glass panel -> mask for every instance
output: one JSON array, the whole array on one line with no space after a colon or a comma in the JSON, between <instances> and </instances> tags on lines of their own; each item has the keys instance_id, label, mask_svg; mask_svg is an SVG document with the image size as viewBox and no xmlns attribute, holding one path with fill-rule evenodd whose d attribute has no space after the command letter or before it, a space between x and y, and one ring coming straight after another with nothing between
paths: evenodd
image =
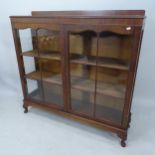
<instances>
[{"instance_id":1,"label":"glass panel","mask_svg":"<svg viewBox=\"0 0 155 155\"><path fill-rule=\"evenodd\" d=\"M21 43L22 55L29 56L31 57L36 56L38 55L37 48L36 32L36 31L35 29L27 28L28 29L23 29L21 30L20 28L19 33L20 41Z\"/></svg>"},{"instance_id":2,"label":"glass panel","mask_svg":"<svg viewBox=\"0 0 155 155\"><path fill-rule=\"evenodd\" d=\"M95 56L97 52L97 44L96 33L92 31L85 31L77 33L71 32L69 34L69 44L70 64L70 74L71 94L71 110L76 113L82 114L88 116L93 117L93 110L95 94L95 74L96 56ZM94 44L91 43L94 42ZM90 49L94 48L93 49L93 50Z\"/></svg>"},{"instance_id":3,"label":"glass panel","mask_svg":"<svg viewBox=\"0 0 155 155\"><path fill-rule=\"evenodd\" d=\"M55 31L52 31L44 29L40 29L36 30L32 29L26 29L22 30L19 30L20 39L22 48L22 53L24 62L25 70L25 74L26 72L25 78L27 79L28 95L29 98L46 102L48 104L54 104L59 106L63 106L63 91L62 84L61 63L61 56L59 42L60 42L59 37L59 32Z\"/></svg>"},{"instance_id":4,"label":"glass panel","mask_svg":"<svg viewBox=\"0 0 155 155\"><path fill-rule=\"evenodd\" d=\"M39 53L40 57L43 58L54 60L60 60L61 56L60 49L60 32L56 31L53 31L45 29L39 29L37 32L38 45Z\"/></svg>"},{"instance_id":5,"label":"glass panel","mask_svg":"<svg viewBox=\"0 0 155 155\"><path fill-rule=\"evenodd\" d=\"M34 80L26 79L27 83L28 92L27 93L27 97L30 99L41 101L43 101L43 97L42 84L40 80Z\"/></svg>"},{"instance_id":6,"label":"glass panel","mask_svg":"<svg viewBox=\"0 0 155 155\"><path fill-rule=\"evenodd\" d=\"M71 103L72 111L87 115L91 116L93 115L94 95L95 92L94 67L81 64L71 64L70 67L71 89Z\"/></svg>"},{"instance_id":7,"label":"glass panel","mask_svg":"<svg viewBox=\"0 0 155 155\"><path fill-rule=\"evenodd\" d=\"M96 33L92 31L83 31L85 32L77 33L73 33L73 32L69 34L69 45L70 55L71 63L80 64L84 64L93 66L96 65L96 60L97 48L97 44Z\"/></svg>"},{"instance_id":8,"label":"glass panel","mask_svg":"<svg viewBox=\"0 0 155 155\"><path fill-rule=\"evenodd\" d=\"M23 57L25 72L27 77L33 75L31 76L35 76L35 75L39 77L37 78L36 76L37 80L41 80L41 76L40 69L38 62L39 60L37 58L31 57Z\"/></svg>"},{"instance_id":9,"label":"glass panel","mask_svg":"<svg viewBox=\"0 0 155 155\"><path fill-rule=\"evenodd\" d=\"M43 88L44 92L43 90L45 102L52 105L52 104L57 106L61 106L62 108L63 104L63 97L62 86L55 84L51 83L43 82Z\"/></svg>"},{"instance_id":10,"label":"glass panel","mask_svg":"<svg viewBox=\"0 0 155 155\"><path fill-rule=\"evenodd\" d=\"M98 66L103 66L103 67L119 69L124 70L129 70L129 64L131 56L132 40L132 36L125 35L121 35L109 32L102 32L100 35L99 43L98 56Z\"/></svg>"},{"instance_id":11,"label":"glass panel","mask_svg":"<svg viewBox=\"0 0 155 155\"><path fill-rule=\"evenodd\" d=\"M45 102L50 103L48 104L52 103L58 105L63 105L63 95L62 82L61 65L61 61L53 60L54 61L47 59L40 59L39 61L41 68L41 75L43 83L44 95Z\"/></svg>"},{"instance_id":12,"label":"glass panel","mask_svg":"<svg viewBox=\"0 0 155 155\"><path fill-rule=\"evenodd\" d=\"M130 36L124 35L120 35L109 32L104 32L100 34L99 45L97 63L97 76L96 97L96 105L95 115L97 119L103 120L107 120L111 122L116 124L121 125L121 122L125 99L126 88L128 75L130 58L131 58L132 42L132 37Z\"/></svg>"},{"instance_id":13,"label":"glass panel","mask_svg":"<svg viewBox=\"0 0 155 155\"><path fill-rule=\"evenodd\" d=\"M54 104L59 106L63 106L63 93L61 67L61 62L60 43L60 32L57 31L53 31L45 29L39 29L37 32L38 45L39 57L41 58L39 62L41 67L41 75L43 83L43 87L44 97L45 102L49 104Z\"/></svg>"},{"instance_id":14,"label":"glass panel","mask_svg":"<svg viewBox=\"0 0 155 155\"><path fill-rule=\"evenodd\" d=\"M25 72L25 76L27 83L28 92L27 93L28 96L26 97L36 100L43 101L42 85L41 78L41 73L40 68L38 64L38 60L37 58L29 57L23 57Z\"/></svg>"},{"instance_id":15,"label":"glass panel","mask_svg":"<svg viewBox=\"0 0 155 155\"><path fill-rule=\"evenodd\" d=\"M121 123L121 118L123 110L124 105L124 101L126 89L127 77L127 72L119 70L113 69L109 69L101 67L98 67L97 72L97 78L96 97L96 111L95 113L97 118L104 120L109 120L116 123Z\"/></svg>"}]
</instances>

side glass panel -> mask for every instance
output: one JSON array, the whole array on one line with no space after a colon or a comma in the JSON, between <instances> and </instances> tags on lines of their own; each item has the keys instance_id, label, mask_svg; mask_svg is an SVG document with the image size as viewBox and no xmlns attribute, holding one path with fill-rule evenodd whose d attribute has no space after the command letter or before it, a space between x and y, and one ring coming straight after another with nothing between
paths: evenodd
<instances>
[{"instance_id":1,"label":"side glass panel","mask_svg":"<svg viewBox=\"0 0 155 155\"><path fill-rule=\"evenodd\" d=\"M19 34L20 38L22 53L21 51L21 56L23 56L24 65L25 69L25 76L27 83L27 97L31 99L42 101L47 104L52 104L58 106L63 106L63 92L62 81L61 60L61 55L59 43L60 43L59 32L57 31L51 31L44 29L40 29L36 30L32 29L26 29L22 30L19 30Z\"/></svg>"},{"instance_id":2,"label":"side glass panel","mask_svg":"<svg viewBox=\"0 0 155 155\"><path fill-rule=\"evenodd\" d=\"M132 46L132 37L128 35L121 35L109 32L104 32L100 33L99 41L99 45L97 61L97 83L96 90L95 115L97 119L102 120L107 120L111 122L116 124L121 125L121 122L123 111L125 99L126 88L129 69L129 64L131 56Z\"/></svg>"},{"instance_id":3,"label":"side glass panel","mask_svg":"<svg viewBox=\"0 0 155 155\"><path fill-rule=\"evenodd\" d=\"M61 65L61 59L60 40L60 32L58 31L53 31L45 29L39 29L37 32L38 47L39 57L40 58L39 62L41 70L41 75L43 86L43 91L44 101L49 104L53 104L59 106L63 106L63 87Z\"/></svg>"},{"instance_id":4,"label":"side glass panel","mask_svg":"<svg viewBox=\"0 0 155 155\"><path fill-rule=\"evenodd\" d=\"M19 30L19 35L21 46L21 56L23 56L23 59L25 71L25 79L27 86L27 98L39 101L43 101L43 92L42 88L41 75L40 68L38 62L38 58L36 57L38 53L36 47L34 49L34 45L33 38L37 37L36 36L36 30L28 28L26 29Z\"/></svg>"},{"instance_id":5,"label":"side glass panel","mask_svg":"<svg viewBox=\"0 0 155 155\"><path fill-rule=\"evenodd\" d=\"M28 78L26 79L27 83L28 93L27 98L39 101L43 101L43 95L42 84L40 80L33 80Z\"/></svg>"},{"instance_id":6,"label":"side glass panel","mask_svg":"<svg viewBox=\"0 0 155 155\"><path fill-rule=\"evenodd\" d=\"M37 30L29 28L25 29L21 29L19 30L20 44L21 42L22 55L27 56L31 56L29 57L36 56L38 55L37 47L37 43L36 36Z\"/></svg>"},{"instance_id":7,"label":"side glass panel","mask_svg":"<svg viewBox=\"0 0 155 155\"><path fill-rule=\"evenodd\" d=\"M41 75L43 87L43 93L45 102L49 104L54 104L56 105L63 106L63 98L62 81L61 69L61 65L60 61L51 60L45 59L40 59L39 62L41 69Z\"/></svg>"},{"instance_id":8,"label":"side glass panel","mask_svg":"<svg viewBox=\"0 0 155 155\"><path fill-rule=\"evenodd\" d=\"M95 95L95 71L96 60L97 44L96 33L93 31L83 31L78 33L76 32L70 32L69 35L69 47L70 67L70 77L71 95L71 99L70 97L71 103L71 110L72 112L84 115L91 117L93 116L93 112ZM93 42L94 44L91 43Z\"/></svg>"},{"instance_id":9,"label":"side glass panel","mask_svg":"<svg viewBox=\"0 0 155 155\"><path fill-rule=\"evenodd\" d=\"M27 90L28 88L27 96L28 98L37 100L42 101L43 101L43 92L42 88L41 75L40 69L37 64L38 60L37 58L29 57L25 57L23 58L25 69L25 74L26 72L25 79L27 82Z\"/></svg>"}]
</instances>

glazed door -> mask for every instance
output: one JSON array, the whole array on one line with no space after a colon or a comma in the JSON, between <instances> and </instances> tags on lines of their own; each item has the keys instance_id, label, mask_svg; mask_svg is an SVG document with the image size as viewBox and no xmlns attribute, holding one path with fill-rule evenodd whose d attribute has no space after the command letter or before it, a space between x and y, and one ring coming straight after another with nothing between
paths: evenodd
<instances>
[{"instance_id":1,"label":"glazed door","mask_svg":"<svg viewBox=\"0 0 155 155\"><path fill-rule=\"evenodd\" d=\"M130 70L131 60L133 49L133 44L134 36L133 32L134 32L133 27L107 26L109 27L102 27L98 36L98 45L96 69L96 89L95 94L96 92L95 101L95 119L117 125L122 126L124 107L126 103L127 86L128 84Z\"/></svg>"},{"instance_id":2,"label":"glazed door","mask_svg":"<svg viewBox=\"0 0 155 155\"><path fill-rule=\"evenodd\" d=\"M96 64L97 44L97 29L96 27L92 27L88 28L84 26L68 26L67 35L67 48L69 61L69 93L70 91L69 102L70 102L69 111L74 113L80 115L87 117L93 117L94 113L95 92L95 82ZM91 52L94 50L95 54Z\"/></svg>"},{"instance_id":3,"label":"glazed door","mask_svg":"<svg viewBox=\"0 0 155 155\"><path fill-rule=\"evenodd\" d=\"M69 79L70 97L69 110L74 113L80 115L84 116L89 117L96 120L118 125L121 126L127 87L128 77L130 70L131 53L133 46L133 31L131 27L124 27L110 26L106 27L96 26L91 27L79 26L68 26L66 33L68 38L67 43L68 56L69 64Z\"/></svg>"},{"instance_id":4,"label":"glazed door","mask_svg":"<svg viewBox=\"0 0 155 155\"><path fill-rule=\"evenodd\" d=\"M60 30L58 26L57 25L54 29L50 28L45 28L31 29L31 28L19 30L19 34L21 47L21 57L24 62L25 73L25 77L26 85L27 89L26 98L30 100L34 100L39 102L42 104L46 104L50 106L54 106L59 108L63 108L64 106L63 100L63 96L62 63L62 53L60 47Z\"/></svg>"}]
</instances>

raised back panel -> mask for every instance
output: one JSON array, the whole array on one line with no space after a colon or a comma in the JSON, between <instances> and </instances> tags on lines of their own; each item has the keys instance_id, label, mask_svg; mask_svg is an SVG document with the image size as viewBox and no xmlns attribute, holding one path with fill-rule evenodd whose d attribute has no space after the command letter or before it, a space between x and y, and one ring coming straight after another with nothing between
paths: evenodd
<instances>
[{"instance_id":1,"label":"raised back panel","mask_svg":"<svg viewBox=\"0 0 155 155\"><path fill-rule=\"evenodd\" d=\"M107 17L107 16L111 18L123 17L124 19L124 17L133 18L144 18L145 12L145 10L107 10L105 11L32 11L32 16L47 16L45 17L51 16L49 17L55 16L72 17L86 17L88 16L89 18L94 17L105 17L103 16Z\"/></svg>"}]
</instances>

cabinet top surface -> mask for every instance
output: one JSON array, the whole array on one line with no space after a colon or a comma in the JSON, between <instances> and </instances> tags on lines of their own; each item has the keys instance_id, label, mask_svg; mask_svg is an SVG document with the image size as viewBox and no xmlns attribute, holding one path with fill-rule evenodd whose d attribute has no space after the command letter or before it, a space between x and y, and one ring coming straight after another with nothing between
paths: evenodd
<instances>
[{"instance_id":1,"label":"cabinet top surface","mask_svg":"<svg viewBox=\"0 0 155 155\"><path fill-rule=\"evenodd\" d=\"M27 18L31 18L33 15L33 17L42 18L40 17L49 18L145 18L145 10L106 10L102 11L32 11L32 16L11 16L11 18L20 18L18 17Z\"/></svg>"},{"instance_id":2,"label":"cabinet top surface","mask_svg":"<svg viewBox=\"0 0 155 155\"><path fill-rule=\"evenodd\" d=\"M46 27L50 24L55 24L72 25L70 24L77 25L85 25L89 26L94 25L98 25L103 26L108 25L127 26L140 26L140 27L144 24L145 14L145 10L109 10L105 11L32 11L32 15L30 16L11 16L11 21L13 26L17 28L22 28L31 27L35 28L42 27Z\"/></svg>"}]
</instances>

